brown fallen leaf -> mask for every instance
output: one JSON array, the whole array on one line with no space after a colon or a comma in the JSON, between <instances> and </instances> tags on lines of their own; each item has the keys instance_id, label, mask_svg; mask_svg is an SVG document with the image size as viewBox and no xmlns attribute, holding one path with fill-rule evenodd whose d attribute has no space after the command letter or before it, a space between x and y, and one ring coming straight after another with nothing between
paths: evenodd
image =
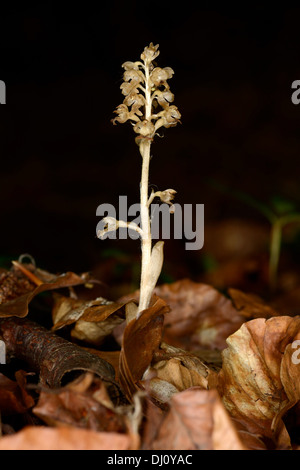
<instances>
[{"instance_id":1,"label":"brown fallen leaf","mask_svg":"<svg viewBox=\"0 0 300 470\"><path fill-rule=\"evenodd\" d=\"M160 426L157 432L152 432L153 441L147 443L149 448L153 450L246 450L229 416L226 411L216 390L203 390L197 387L175 394L169 402L170 407L168 413L160 417ZM152 435L148 429L148 434Z\"/></svg>"},{"instance_id":2,"label":"brown fallen leaf","mask_svg":"<svg viewBox=\"0 0 300 470\"><path fill-rule=\"evenodd\" d=\"M168 307L164 301L158 297L154 296L149 308L143 311L142 315L137 319L133 318L127 325L124 331L120 356L120 362L119 379L126 396L128 400L131 400L133 395L139 388L144 373L152 361L154 353L158 348L161 342L164 314L168 311Z\"/></svg>"},{"instance_id":3,"label":"brown fallen leaf","mask_svg":"<svg viewBox=\"0 0 300 470\"><path fill-rule=\"evenodd\" d=\"M11 270L3 271L0 275L0 304L10 301L33 290L37 286L33 282L28 279L21 271L13 266Z\"/></svg>"},{"instance_id":4,"label":"brown fallen leaf","mask_svg":"<svg viewBox=\"0 0 300 470\"><path fill-rule=\"evenodd\" d=\"M86 373L66 386L55 390L46 389L41 391L37 405L33 409L33 413L47 424L53 426L74 426L96 431L115 432L126 432L126 427L124 417L113 410L113 406L105 387L101 380L90 373Z\"/></svg>"},{"instance_id":5,"label":"brown fallen leaf","mask_svg":"<svg viewBox=\"0 0 300 470\"><path fill-rule=\"evenodd\" d=\"M165 316L164 333L164 341L169 344L188 350L199 349L199 347L211 349L223 349L226 345L225 341L227 337L239 328L245 319L225 296L209 285L198 283L186 279L172 284L166 284L159 286L155 289L155 293L167 302L170 307L170 312Z\"/></svg>"},{"instance_id":6,"label":"brown fallen leaf","mask_svg":"<svg viewBox=\"0 0 300 470\"><path fill-rule=\"evenodd\" d=\"M89 276L85 273L80 276L72 272L68 272L57 276L51 276L49 280L43 281L38 285L34 285L31 281L28 281L23 273L17 275L20 277L21 275L23 280L22 287L16 288L17 284L16 277L15 275L12 280L10 271L4 274L4 278L1 285L1 278L0 281L0 292L2 292L2 301L0 304L0 317L5 317L16 316L21 318L26 316L28 312L28 305L35 296L42 292L56 289L84 284L89 280ZM9 278L9 295L5 295L8 281Z\"/></svg>"},{"instance_id":7,"label":"brown fallen leaf","mask_svg":"<svg viewBox=\"0 0 300 470\"><path fill-rule=\"evenodd\" d=\"M171 284L164 284L156 287L154 291L156 295L163 299L170 306L170 311L165 316L163 340L169 344L187 350L193 350L201 348L223 350L226 346L226 338L238 329L245 320L245 318L233 305L231 301L210 285L194 282L188 279L184 279ZM120 301L125 301L133 298L138 299L139 291L120 299Z\"/></svg>"},{"instance_id":8,"label":"brown fallen leaf","mask_svg":"<svg viewBox=\"0 0 300 470\"><path fill-rule=\"evenodd\" d=\"M193 354L166 344L162 343L159 350L155 354L152 365L144 376L144 380L142 382L150 395L158 402L165 403L176 393L187 389L196 386L206 389L212 388L217 386L217 372L205 365L198 357Z\"/></svg>"},{"instance_id":9,"label":"brown fallen leaf","mask_svg":"<svg viewBox=\"0 0 300 470\"><path fill-rule=\"evenodd\" d=\"M33 407L35 403L33 398L26 390L26 373L20 370L16 372L16 382L10 379L2 374L0 374L0 412L2 415L6 415L24 413L29 409Z\"/></svg>"},{"instance_id":10,"label":"brown fallen leaf","mask_svg":"<svg viewBox=\"0 0 300 470\"><path fill-rule=\"evenodd\" d=\"M297 334L293 337L293 341L286 346L282 359L280 371L280 375L281 379L285 392L287 396L290 401L291 405L298 403L300 399L300 370L299 366L300 362L300 328Z\"/></svg>"},{"instance_id":11,"label":"brown fallen leaf","mask_svg":"<svg viewBox=\"0 0 300 470\"><path fill-rule=\"evenodd\" d=\"M219 389L225 405L231 416L239 420L248 431L259 436L266 440L271 440L277 448L290 448L290 440L282 419L283 414L300 399L300 387L294 386L293 381L297 376L296 368L291 363L291 342L298 337L300 329L300 317L293 317L281 316L271 318L267 320L260 318L244 323L241 328L227 339L228 348L223 351L223 365L219 375Z\"/></svg>"},{"instance_id":12,"label":"brown fallen leaf","mask_svg":"<svg viewBox=\"0 0 300 470\"><path fill-rule=\"evenodd\" d=\"M68 297L64 297L56 294L52 316L54 325L52 329L55 331L66 326L74 324L71 334L73 338L85 341L95 346L100 346L105 338L111 335L116 326L124 322L125 318L125 307L129 302L115 302L109 301L101 297L90 301L75 299Z\"/></svg>"},{"instance_id":13,"label":"brown fallen leaf","mask_svg":"<svg viewBox=\"0 0 300 470\"><path fill-rule=\"evenodd\" d=\"M146 396L144 404L144 420L143 425L141 429L141 446L143 450L150 450L153 442L156 438L162 423L167 413L167 411L158 406L154 404L153 400Z\"/></svg>"},{"instance_id":14,"label":"brown fallen leaf","mask_svg":"<svg viewBox=\"0 0 300 470\"><path fill-rule=\"evenodd\" d=\"M126 434L99 432L77 428L67 427L52 428L40 426L29 426L11 436L7 436L0 438L0 450L129 450L131 447L131 437Z\"/></svg>"}]
</instances>

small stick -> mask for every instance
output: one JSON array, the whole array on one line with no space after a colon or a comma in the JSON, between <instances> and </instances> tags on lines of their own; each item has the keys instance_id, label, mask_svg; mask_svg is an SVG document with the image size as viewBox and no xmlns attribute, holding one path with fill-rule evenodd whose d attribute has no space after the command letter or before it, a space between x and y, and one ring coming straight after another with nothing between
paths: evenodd
<instances>
[{"instance_id":1,"label":"small stick","mask_svg":"<svg viewBox=\"0 0 300 470\"><path fill-rule=\"evenodd\" d=\"M23 319L12 317L0 319L0 334L6 345L7 353L17 358L26 362L34 371L38 372L41 385L56 388L62 386L62 381L67 379L67 374L76 371L84 372L88 371L96 374L104 381L108 382L116 389L118 387L114 379L115 375L113 366L99 357L90 353L73 343L68 341L43 327L27 319ZM75 376L70 375L69 379L73 380Z\"/></svg>"},{"instance_id":2,"label":"small stick","mask_svg":"<svg viewBox=\"0 0 300 470\"><path fill-rule=\"evenodd\" d=\"M28 270L21 264L17 261L12 261L12 264L17 268L29 279L35 284L38 286L44 283L43 282L43 281L36 276L31 272Z\"/></svg>"}]
</instances>

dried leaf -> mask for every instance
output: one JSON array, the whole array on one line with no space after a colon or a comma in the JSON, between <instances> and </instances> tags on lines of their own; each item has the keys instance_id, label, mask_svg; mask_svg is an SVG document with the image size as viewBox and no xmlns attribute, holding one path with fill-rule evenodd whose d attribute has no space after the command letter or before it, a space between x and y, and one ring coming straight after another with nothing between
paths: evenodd
<instances>
[{"instance_id":1,"label":"dried leaf","mask_svg":"<svg viewBox=\"0 0 300 470\"><path fill-rule=\"evenodd\" d=\"M300 327L300 317L292 317L282 316L268 319L256 319L242 325L240 329L227 339L228 348L223 351L223 365L219 376L220 388L225 406L232 416L240 421L248 431L268 439L272 439L275 445L280 448L290 448L289 436L281 419L284 413L300 399L299 386L291 392L291 379L287 378L290 372L296 374L296 370L291 368L291 355L290 344L299 333Z\"/></svg>"},{"instance_id":2,"label":"dried leaf","mask_svg":"<svg viewBox=\"0 0 300 470\"><path fill-rule=\"evenodd\" d=\"M36 287L32 287L25 293L22 292L21 295L16 296L11 300L5 301L0 304L0 317L5 317L16 316L21 318L26 316L28 312L28 305L34 297L38 294L42 292L56 289L60 288L73 286L86 283L89 277L85 274L79 276L71 272L66 272L68 273L57 276L51 280L47 282L42 283Z\"/></svg>"},{"instance_id":3,"label":"dried leaf","mask_svg":"<svg viewBox=\"0 0 300 470\"><path fill-rule=\"evenodd\" d=\"M145 420L144 424L142 428L142 450L150 450L153 442L156 438L164 418L166 414L166 411L155 405L151 399L146 398L144 407L145 411ZM169 398L171 399L172 394Z\"/></svg>"},{"instance_id":4,"label":"dried leaf","mask_svg":"<svg viewBox=\"0 0 300 470\"><path fill-rule=\"evenodd\" d=\"M32 291L37 286L27 278L20 270L14 267L9 271L5 271L0 274L0 304L3 304L4 302L8 302L20 296Z\"/></svg>"},{"instance_id":5,"label":"dried leaf","mask_svg":"<svg viewBox=\"0 0 300 470\"><path fill-rule=\"evenodd\" d=\"M126 327L124 331L122 346L120 357L120 381L128 399L131 400L133 395L139 388L139 382L147 368L151 363L154 353L160 345L164 318L164 314L168 311L168 307L164 301L158 297L154 296L150 307L143 311L142 315L137 319L133 319Z\"/></svg>"},{"instance_id":6,"label":"dried leaf","mask_svg":"<svg viewBox=\"0 0 300 470\"><path fill-rule=\"evenodd\" d=\"M2 415L6 415L24 413L30 408L34 407L34 399L27 392L25 388L26 384L26 373L23 371L18 371L16 374L16 382L10 379L2 374L0 374L0 412Z\"/></svg>"},{"instance_id":7,"label":"dried leaf","mask_svg":"<svg viewBox=\"0 0 300 470\"><path fill-rule=\"evenodd\" d=\"M186 279L172 284L165 284L156 288L155 293L167 302L170 307L170 312L166 314L164 328L164 341L169 344L188 350L198 349L199 347L211 349L222 349L227 346L225 341L227 337L239 328L245 319L225 296L209 285L198 283Z\"/></svg>"},{"instance_id":8,"label":"dried leaf","mask_svg":"<svg viewBox=\"0 0 300 470\"><path fill-rule=\"evenodd\" d=\"M120 324L124 322L125 316L125 307L129 302L115 302L109 301L101 297L90 301L80 300L56 295L52 316L54 325L52 329L55 331L68 325L75 324L71 332L72 337L89 343L95 346L100 346L105 338L112 334L113 330Z\"/></svg>"},{"instance_id":9,"label":"dried leaf","mask_svg":"<svg viewBox=\"0 0 300 470\"><path fill-rule=\"evenodd\" d=\"M155 355L155 361L144 378L145 387L151 395L159 402L164 403L170 399L173 394L187 389L196 386L206 389L217 386L217 373L208 367L197 357L192 354L178 348L162 343L159 350ZM151 374L156 376L151 379ZM147 384L148 375L150 378Z\"/></svg>"},{"instance_id":10,"label":"dried leaf","mask_svg":"<svg viewBox=\"0 0 300 470\"><path fill-rule=\"evenodd\" d=\"M175 386L178 391L182 391L193 386L198 386L202 388L207 389L207 380L201 373L202 364L197 364L197 358L194 359L187 357L181 359L175 358L155 364L154 368L157 372L157 377L167 381Z\"/></svg>"},{"instance_id":11,"label":"dried leaf","mask_svg":"<svg viewBox=\"0 0 300 470\"><path fill-rule=\"evenodd\" d=\"M164 332L163 339L167 343L186 350L193 350L201 348L214 349L224 349L226 346L226 338L238 329L245 320L245 317L233 306L232 302L214 288L206 284L198 283L192 281L188 279L184 279L171 284L164 284L155 288L154 293L164 300L170 306L170 311L165 315ZM138 299L139 291L120 299L120 301L125 301L131 299Z\"/></svg>"},{"instance_id":12,"label":"dried leaf","mask_svg":"<svg viewBox=\"0 0 300 470\"><path fill-rule=\"evenodd\" d=\"M100 432L71 427L49 428L41 426L30 426L25 428L21 431L11 436L5 436L0 439L0 450L127 450L131 448L131 436L124 434Z\"/></svg>"},{"instance_id":13,"label":"dried leaf","mask_svg":"<svg viewBox=\"0 0 300 470\"><path fill-rule=\"evenodd\" d=\"M53 426L75 426L96 431L115 432L125 432L126 428L124 418L113 411L113 406L103 383L91 373L88 373L83 375L78 379L64 387L54 390L43 390L40 395L38 403L33 410L36 415L47 424Z\"/></svg>"},{"instance_id":14,"label":"dried leaf","mask_svg":"<svg viewBox=\"0 0 300 470\"><path fill-rule=\"evenodd\" d=\"M284 388L288 398L291 404L297 403L300 399L300 394L299 367L300 361L299 357L300 341L300 330L293 338L292 343L288 344L284 352L282 359L280 371L280 377Z\"/></svg>"},{"instance_id":15,"label":"dried leaf","mask_svg":"<svg viewBox=\"0 0 300 470\"><path fill-rule=\"evenodd\" d=\"M236 430L221 401L216 390L202 390L196 387L190 389L176 394L171 398L169 412L164 416L159 429L149 448L156 450L245 450L246 448L241 441Z\"/></svg>"}]
</instances>

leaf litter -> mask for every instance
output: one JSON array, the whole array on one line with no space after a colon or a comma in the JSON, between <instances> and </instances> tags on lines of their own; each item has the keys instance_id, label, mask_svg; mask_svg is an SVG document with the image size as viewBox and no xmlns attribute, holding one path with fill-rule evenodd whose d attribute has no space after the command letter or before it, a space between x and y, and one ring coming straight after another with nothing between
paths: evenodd
<instances>
[{"instance_id":1,"label":"leaf litter","mask_svg":"<svg viewBox=\"0 0 300 470\"><path fill-rule=\"evenodd\" d=\"M92 295L94 279L87 273L79 275L71 272L56 276L29 264L13 263L11 270L2 270L0 277L0 336L6 346L6 363L0 375L1 449L73 449L224 450L251 450L298 449L300 444L297 432L300 420L300 379L297 350L300 344L300 317L287 315L257 295L231 288L223 294L211 285L186 279L157 286L149 307L136 319L138 291L116 301ZM35 297L47 291L47 312L34 305ZM90 290L89 300L82 296L77 286Z\"/></svg>"}]
</instances>

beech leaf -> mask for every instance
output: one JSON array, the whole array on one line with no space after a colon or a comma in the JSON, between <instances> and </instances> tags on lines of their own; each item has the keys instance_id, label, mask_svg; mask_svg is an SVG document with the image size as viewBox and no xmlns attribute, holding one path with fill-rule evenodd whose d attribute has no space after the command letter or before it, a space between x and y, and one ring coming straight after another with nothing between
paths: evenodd
<instances>
[{"instance_id":1,"label":"beech leaf","mask_svg":"<svg viewBox=\"0 0 300 470\"><path fill-rule=\"evenodd\" d=\"M299 337L300 325L300 317L279 316L266 320L261 318L255 319L243 324L240 329L227 339L228 348L223 351L223 365L219 375L220 392L223 397L223 401L230 414L244 425L248 431L261 436L265 439L271 439L278 448L290 448L290 440L282 420L282 415L300 399L300 390L297 377L296 366L292 364L291 358L293 351L290 346L294 339ZM293 384L293 376L296 382Z\"/></svg>"}]
</instances>

